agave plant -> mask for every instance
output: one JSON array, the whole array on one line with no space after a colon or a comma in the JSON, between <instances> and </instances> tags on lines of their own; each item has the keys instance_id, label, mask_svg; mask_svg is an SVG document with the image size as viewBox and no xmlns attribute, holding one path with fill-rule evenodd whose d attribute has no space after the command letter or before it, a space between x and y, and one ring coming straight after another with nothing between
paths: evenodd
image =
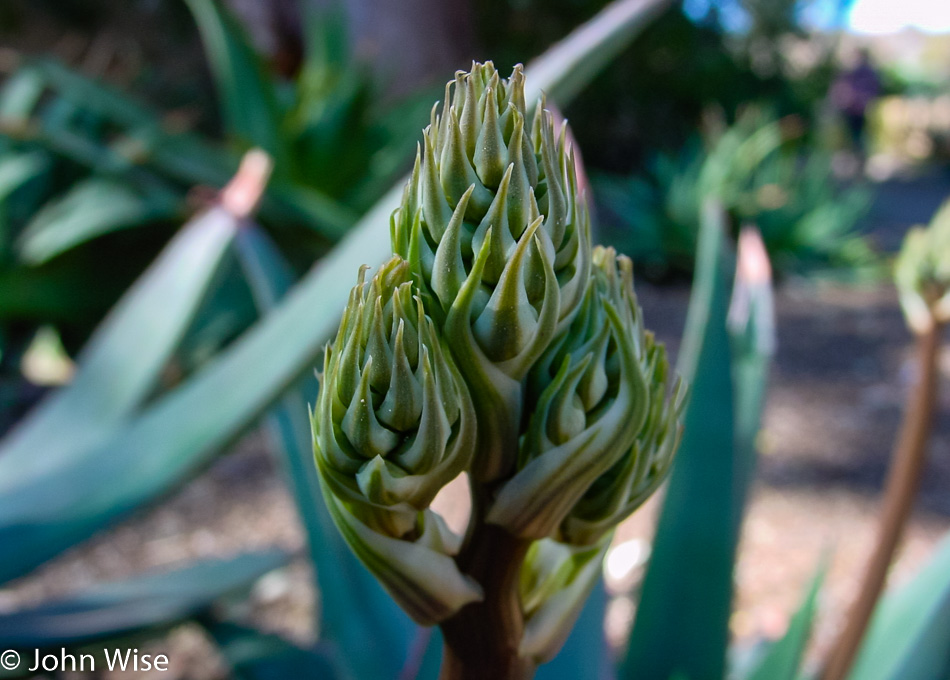
<instances>
[{"instance_id":1,"label":"agave plant","mask_svg":"<svg viewBox=\"0 0 950 680\"><path fill-rule=\"evenodd\" d=\"M400 204L390 221L394 257L367 282L361 269L335 340L326 350L320 397L312 416L315 455L328 507L346 542L406 612L422 625L440 624L444 635L443 678L527 678L559 651L598 575L597 566L615 527L650 495L668 471L679 439L684 387L671 373L664 350L645 329L633 289L632 266L627 258L591 245L590 219L564 124L559 127L542 102L529 120L521 66L505 80L489 61L449 81L443 105L434 107ZM473 508L464 540L452 534L429 506L437 492L461 472L468 472Z\"/></svg>"}]
</instances>

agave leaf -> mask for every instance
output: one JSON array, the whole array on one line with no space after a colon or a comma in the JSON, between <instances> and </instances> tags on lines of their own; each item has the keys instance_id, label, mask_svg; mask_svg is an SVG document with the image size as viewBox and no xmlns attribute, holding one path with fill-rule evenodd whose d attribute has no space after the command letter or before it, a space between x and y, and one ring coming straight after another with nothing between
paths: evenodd
<instances>
[{"instance_id":1,"label":"agave leaf","mask_svg":"<svg viewBox=\"0 0 950 680\"><path fill-rule=\"evenodd\" d=\"M8 492L0 496L0 544L20 544L16 553L0 563L0 581L17 576L166 490L208 461L222 447L235 438L283 394L301 374L316 364L324 340L334 332L356 267L385 241L369 229L355 232L288 294L286 300L186 383L158 399L148 410L119 427L119 413L96 432L88 431L89 422L72 423L76 416L68 401L47 415L29 419L24 431L48 448L42 458L27 455L36 450L25 434L15 439L20 464L44 469L45 474L19 475L15 484L12 475L0 476L0 487ZM58 465L44 465L56 451L44 439L62 428L54 439L61 446ZM70 393L80 408L87 408L84 389ZM84 448L66 446L84 431L88 432ZM9 455L0 457L0 470L8 465L18 473ZM135 346L122 344L118 349L133 352ZM30 425L38 421L47 427Z\"/></svg>"},{"instance_id":2,"label":"agave leaf","mask_svg":"<svg viewBox=\"0 0 950 680\"><path fill-rule=\"evenodd\" d=\"M78 358L78 370L72 382L46 399L0 443L0 494L56 470L58 466L79 458L98 442L111 436L120 423L140 406L144 398L154 387L159 373L189 324L240 221L222 208L216 207L188 223L116 306L95 333Z\"/></svg>"},{"instance_id":3,"label":"agave leaf","mask_svg":"<svg viewBox=\"0 0 950 680\"><path fill-rule=\"evenodd\" d=\"M790 622L785 635L770 646L765 655L757 664L753 670L745 676L746 680L794 680L798 677L805 649L811 635L812 627L818 608L818 596L827 571L827 561L823 560L809 586L802 603Z\"/></svg>"},{"instance_id":4,"label":"agave leaf","mask_svg":"<svg viewBox=\"0 0 950 680\"><path fill-rule=\"evenodd\" d=\"M44 88L56 94L58 99L63 99L75 105L80 105L83 111L90 111L107 118L125 127L157 127L159 122L156 116L146 108L127 96L118 91L85 77L51 58L30 58L22 70L36 73Z\"/></svg>"},{"instance_id":5,"label":"agave leaf","mask_svg":"<svg viewBox=\"0 0 950 680\"><path fill-rule=\"evenodd\" d=\"M0 122L14 127L18 138L34 141L74 161L99 172L128 174L134 166L136 174L155 182L161 181L151 173L185 186L201 185L221 186L234 173L240 156L236 152L210 143L199 135L185 132L168 134L155 114L119 91L84 77L52 60L34 58L7 83L11 88L15 80L24 82L6 97L5 90L0 92ZM357 215L328 196L312 188L292 183L277 177L260 207L259 215L277 223L292 220L306 224L329 239L337 240L357 219ZM123 133L110 143L91 138L83 130L81 134L72 128L72 116L52 116L48 111L57 107L91 113L121 128ZM47 106L37 106L44 92L49 92L54 100ZM28 121L35 124L27 127L22 124ZM204 4L210 0L196 0Z\"/></svg>"},{"instance_id":6,"label":"agave leaf","mask_svg":"<svg viewBox=\"0 0 950 680\"><path fill-rule=\"evenodd\" d=\"M6 154L0 160L0 203L8 198L10 194L31 179L39 174L47 165L44 155L40 152L23 152Z\"/></svg>"},{"instance_id":7,"label":"agave leaf","mask_svg":"<svg viewBox=\"0 0 950 680\"><path fill-rule=\"evenodd\" d=\"M11 613L0 615L0 648L42 648L77 645L98 639L123 635L144 628L166 626L193 616L202 611L223 595L248 586L263 574L285 565L289 560L289 554L277 550L244 554L225 560L205 560L171 572L138 576L123 581L96 585L76 594Z\"/></svg>"},{"instance_id":8,"label":"agave leaf","mask_svg":"<svg viewBox=\"0 0 950 680\"><path fill-rule=\"evenodd\" d=\"M38 265L85 241L116 230L140 225L146 222L171 218L178 214L182 202L175 193L157 186L144 192L136 191L129 183L107 178L92 177L78 183L62 196L48 203L34 216L20 237L19 248L21 256L27 263Z\"/></svg>"},{"instance_id":9,"label":"agave leaf","mask_svg":"<svg viewBox=\"0 0 950 680\"><path fill-rule=\"evenodd\" d=\"M848 680L944 680L950 672L950 535L941 541L929 563L906 585L888 594L879 602Z\"/></svg>"},{"instance_id":10,"label":"agave leaf","mask_svg":"<svg viewBox=\"0 0 950 680\"><path fill-rule=\"evenodd\" d=\"M693 294L690 303L680 365L692 388L692 397L686 411L683 441L675 462L627 653L621 667L621 677L640 680L665 679L678 673L693 678L723 677L732 595L733 565L743 509L751 477L769 357L772 350L769 281L738 279L733 299L732 319L728 323L731 261L722 244L725 238L724 211L718 202L708 201L704 209ZM738 271L745 276L750 265L744 258ZM740 309L744 294L747 306Z\"/></svg>"},{"instance_id":11,"label":"agave leaf","mask_svg":"<svg viewBox=\"0 0 950 680\"><path fill-rule=\"evenodd\" d=\"M417 680L437 680L441 669L444 640L440 628L436 626L431 628L421 628L419 636L413 642L416 655L410 668L407 663L400 672L399 679L410 678Z\"/></svg>"},{"instance_id":12,"label":"agave leaf","mask_svg":"<svg viewBox=\"0 0 950 680\"><path fill-rule=\"evenodd\" d=\"M148 165L169 178L186 185L205 184L219 186L225 183L237 167L240 156L211 145L199 136L186 133L166 134L157 115L125 94L102 83L89 79L52 59L30 59L25 69L39 74L44 91L52 95L54 104L62 102L99 117L122 129L124 134L104 150L110 153L90 155L83 153L78 145L84 141L102 147L96 140L83 140L70 130L68 125L56 124L47 116L35 114L32 119L39 125L38 141L78 162L87 164L94 159L108 159L111 164L104 167L93 164L94 169L104 170L128 168L131 160L129 150L134 147L136 165Z\"/></svg>"},{"instance_id":13,"label":"agave leaf","mask_svg":"<svg viewBox=\"0 0 950 680\"><path fill-rule=\"evenodd\" d=\"M288 678L312 678L316 680L333 680L349 677L338 672L337 666L340 659L322 644L309 648L301 647L279 636L227 622L207 621L204 625L215 641L237 680L284 680Z\"/></svg>"},{"instance_id":14,"label":"agave leaf","mask_svg":"<svg viewBox=\"0 0 950 680\"><path fill-rule=\"evenodd\" d=\"M148 409L108 437L104 427L85 439L81 454L26 483L14 483L0 473L0 489L17 487L0 498L0 545L19 545L11 559L0 561L0 581L19 575L166 491L202 465L264 413L301 374L315 366L324 342L336 331L354 273L361 264L383 262L391 253L388 235L389 218L403 193L401 183L382 198L330 254L316 264L271 313L243 335L187 382L157 399ZM567 65L581 53L594 54L601 43L572 35L551 49L547 62ZM65 422L84 430L68 408L60 408L61 417L46 417L54 443L75 437ZM570 73L549 68L536 79L528 70L527 82L535 91L553 89ZM639 25L627 25L625 35L630 39ZM117 350L133 351L134 345L122 345ZM37 439L45 430L36 428Z\"/></svg>"},{"instance_id":15,"label":"agave leaf","mask_svg":"<svg viewBox=\"0 0 950 680\"><path fill-rule=\"evenodd\" d=\"M236 21L221 8L215 0L186 0L200 31L219 95L223 119L230 135L247 145L260 147L272 156L279 171L286 166L289 159L289 150L282 134L283 125L274 82L267 77L263 63L250 47L250 41Z\"/></svg>"},{"instance_id":16,"label":"agave leaf","mask_svg":"<svg viewBox=\"0 0 950 680\"><path fill-rule=\"evenodd\" d=\"M301 387L287 392L269 414L266 423L271 439L280 455L306 531L320 596L319 627L322 639L337 645L341 649L340 664L349 670L349 677L388 680L391 676L391 670L406 653L417 628L387 594L346 545L330 517L323 499L313 455L306 400ZM240 232L236 240L238 254L261 314L270 311L293 283L292 270L263 231L252 227ZM373 639L377 654L362 654L367 639Z\"/></svg>"},{"instance_id":17,"label":"agave leaf","mask_svg":"<svg viewBox=\"0 0 950 680\"><path fill-rule=\"evenodd\" d=\"M0 151L3 155L0 159L0 261L6 261L9 255L11 235L7 201L11 194L42 172L48 165L44 154L39 151L15 153L4 153Z\"/></svg>"},{"instance_id":18,"label":"agave leaf","mask_svg":"<svg viewBox=\"0 0 950 680\"><path fill-rule=\"evenodd\" d=\"M44 77L40 70L34 67L25 67L17 70L4 84L0 92L0 120L7 124L13 124L22 123L27 120L40 100L45 83Z\"/></svg>"}]
</instances>

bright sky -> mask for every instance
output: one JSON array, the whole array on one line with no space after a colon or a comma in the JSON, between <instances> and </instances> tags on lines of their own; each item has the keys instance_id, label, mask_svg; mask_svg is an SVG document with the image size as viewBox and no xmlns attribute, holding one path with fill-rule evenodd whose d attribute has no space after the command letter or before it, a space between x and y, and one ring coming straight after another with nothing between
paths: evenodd
<instances>
[{"instance_id":1,"label":"bright sky","mask_svg":"<svg viewBox=\"0 0 950 680\"><path fill-rule=\"evenodd\" d=\"M932 33L950 33L950 0L853 0L844 23L844 29L863 34L883 34L892 33L911 27ZM697 19L704 17L713 5L719 9L719 18L726 30L740 33L748 28L749 20L739 0L683 0L683 6L687 15ZM824 29L838 25L843 17L838 12L839 0L803 0L800 4L800 17L806 27Z\"/></svg>"},{"instance_id":2,"label":"bright sky","mask_svg":"<svg viewBox=\"0 0 950 680\"><path fill-rule=\"evenodd\" d=\"M945 0L856 0L851 9L848 22L851 30L859 33L872 34L892 33L907 27L913 27L929 32L939 33L950 32L950 3Z\"/></svg>"}]
</instances>

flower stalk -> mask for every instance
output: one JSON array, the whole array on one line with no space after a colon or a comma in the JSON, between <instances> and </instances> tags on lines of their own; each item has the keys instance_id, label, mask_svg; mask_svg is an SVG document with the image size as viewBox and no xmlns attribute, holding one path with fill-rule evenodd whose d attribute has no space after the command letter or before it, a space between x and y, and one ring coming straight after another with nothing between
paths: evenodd
<instances>
[{"instance_id":1,"label":"flower stalk","mask_svg":"<svg viewBox=\"0 0 950 680\"><path fill-rule=\"evenodd\" d=\"M513 536L503 528L483 522L476 522L469 540L457 559L460 569L482 585L485 598L462 608L452 617L441 624L444 639L443 658L439 680L473 680L490 677L502 680L522 680L533 676L536 666L533 661L520 655L519 646L524 634L525 620L519 597L521 566L532 542Z\"/></svg>"},{"instance_id":2,"label":"flower stalk","mask_svg":"<svg viewBox=\"0 0 950 680\"><path fill-rule=\"evenodd\" d=\"M845 680L853 664L886 581L889 569L912 511L926 460L937 396L939 356L943 329L950 317L950 203L943 206L927 229L915 228L908 233L895 267L895 278L907 322L916 337L916 379L893 452L881 507L875 545L868 562L860 588L845 625L828 658L821 674L821 680Z\"/></svg>"}]
</instances>

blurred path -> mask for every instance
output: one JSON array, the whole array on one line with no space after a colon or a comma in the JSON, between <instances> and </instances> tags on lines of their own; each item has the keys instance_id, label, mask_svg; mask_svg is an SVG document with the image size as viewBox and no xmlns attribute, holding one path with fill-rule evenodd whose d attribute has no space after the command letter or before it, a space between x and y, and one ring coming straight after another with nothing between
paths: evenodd
<instances>
[{"instance_id":1,"label":"blurred path","mask_svg":"<svg viewBox=\"0 0 950 680\"><path fill-rule=\"evenodd\" d=\"M950 168L933 168L913 178L897 178L874 184L875 199L867 220L869 230L874 236L880 247L887 252L893 252L899 249L903 236L909 226L928 222L930 218L942 202L950 197Z\"/></svg>"}]
</instances>

